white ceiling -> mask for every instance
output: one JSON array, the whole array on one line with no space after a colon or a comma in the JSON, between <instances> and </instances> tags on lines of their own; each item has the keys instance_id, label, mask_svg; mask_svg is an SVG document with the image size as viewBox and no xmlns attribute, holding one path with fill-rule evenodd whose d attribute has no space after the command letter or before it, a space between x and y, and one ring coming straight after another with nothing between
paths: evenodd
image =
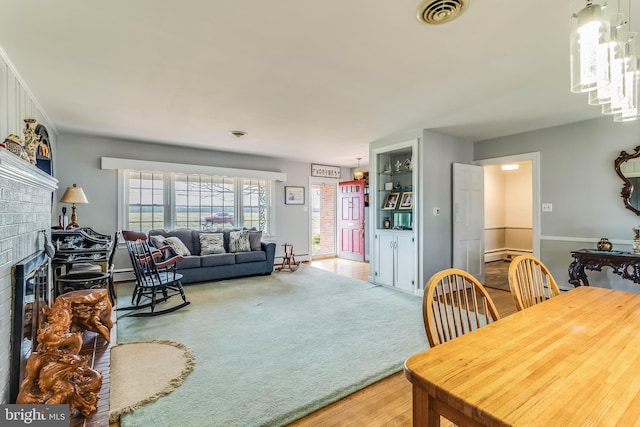
<instances>
[{"instance_id":1,"label":"white ceiling","mask_svg":"<svg viewBox=\"0 0 640 427\"><path fill-rule=\"evenodd\" d=\"M78 132L191 146L280 156L298 160L354 167L359 156L366 165L369 142L413 129L429 129L474 141L599 117L599 108L587 106L586 97L569 92L568 38L571 14L584 5L582 0L472 0L467 12L447 25L431 26L417 22L416 10L421 0L106 0L0 0L0 45L60 133ZM229 135L230 130L244 130L249 134L241 139Z\"/></svg>"}]
</instances>

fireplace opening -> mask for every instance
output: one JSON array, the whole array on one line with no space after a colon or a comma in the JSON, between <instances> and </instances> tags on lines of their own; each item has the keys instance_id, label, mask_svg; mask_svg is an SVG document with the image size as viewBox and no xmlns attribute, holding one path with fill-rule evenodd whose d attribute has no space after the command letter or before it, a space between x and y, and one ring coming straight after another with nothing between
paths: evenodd
<instances>
[{"instance_id":1,"label":"fireplace opening","mask_svg":"<svg viewBox=\"0 0 640 427\"><path fill-rule=\"evenodd\" d=\"M36 350L38 329L45 320L42 309L51 306L52 290L52 283L50 261L43 250L21 261L14 266L13 316L11 342L10 393L10 402L15 403L19 391L20 383L24 377L26 362L30 355Z\"/></svg>"}]
</instances>

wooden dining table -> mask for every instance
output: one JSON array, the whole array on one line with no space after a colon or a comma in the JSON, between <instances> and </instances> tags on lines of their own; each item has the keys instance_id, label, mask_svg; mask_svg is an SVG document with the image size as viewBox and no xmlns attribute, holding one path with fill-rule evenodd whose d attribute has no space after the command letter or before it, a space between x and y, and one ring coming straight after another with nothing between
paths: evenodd
<instances>
[{"instance_id":1,"label":"wooden dining table","mask_svg":"<svg viewBox=\"0 0 640 427\"><path fill-rule=\"evenodd\" d=\"M640 426L640 294L601 288L582 286L406 359L405 376L411 381L413 389L413 426L438 426L442 416L462 426Z\"/></svg>"}]
</instances>

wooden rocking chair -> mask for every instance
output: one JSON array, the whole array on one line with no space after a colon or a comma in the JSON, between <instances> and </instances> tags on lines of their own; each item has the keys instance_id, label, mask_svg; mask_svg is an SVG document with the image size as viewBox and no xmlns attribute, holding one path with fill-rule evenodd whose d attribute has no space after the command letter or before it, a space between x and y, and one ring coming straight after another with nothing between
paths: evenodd
<instances>
[{"instance_id":1,"label":"wooden rocking chair","mask_svg":"<svg viewBox=\"0 0 640 427\"><path fill-rule=\"evenodd\" d=\"M148 244L146 234L132 231L122 231L122 235L126 243L136 277L136 282L132 296L132 306L117 309L121 310L137 310L150 308L150 312L137 312L129 315L134 317L153 316L173 312L190 304L185 295L181 281L182 275L176 272L176 263L184 258L180 256L174 256L168 259L164 260L164 251L168 248L161 248L157 251L152 251ZM157 311L155 309L156 305L166 301L171 297L179 294L183 300L181 304ZM158 299L158 294L162 295Z\"/></svg>"}]
</instances>

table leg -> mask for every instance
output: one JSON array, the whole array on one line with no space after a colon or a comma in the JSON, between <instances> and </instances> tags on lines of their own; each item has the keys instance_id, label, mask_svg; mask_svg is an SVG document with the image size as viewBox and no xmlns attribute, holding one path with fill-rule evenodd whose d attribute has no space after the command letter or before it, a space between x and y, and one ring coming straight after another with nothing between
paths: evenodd
<instances>
[{"instance_id":1,"label":"table leg","mask_svg":"<svg viewBox=\"0 0 640 427\"><path fill-rule=\"evenodd\" d=\"M433 407L430 403L430 396L425 390L413 384L413 427L439 427L440 419L439 415L435 412Z\"/></svg>"},{"instance_id":2,"label":"table leg","mask_svg":"<svg viewBox=\"0 0 640 427\"><path fill-rule=\"evenodd\" d=\"M575 287L582 286L589 286L588 278L585 272L585 266L577 259L570 264L568 271L569 275L569 283Z\"/></svg>"}]
</instances>

